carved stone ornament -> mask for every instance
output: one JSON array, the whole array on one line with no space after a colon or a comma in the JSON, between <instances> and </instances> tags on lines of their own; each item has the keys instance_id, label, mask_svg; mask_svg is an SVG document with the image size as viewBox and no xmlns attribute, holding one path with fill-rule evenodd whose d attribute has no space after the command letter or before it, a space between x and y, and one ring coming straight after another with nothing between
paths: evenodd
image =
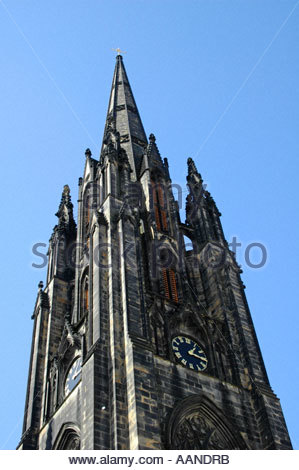
<instances>
[{"instance_id":1,"label":"carved stone ornament","mask_svg":"<svg viewBox=\"0 0 299 470\"><path fill-rule=\"evenodd\" d=\"M80 440L78 436L74 435L70 437L69 438L67 442L65 447L63 448L66 450L80 450Z\"/></svg>"},{"instance_id":2,"label":"carved stone ornament","mask_svg":"<svg viewBox=\"0 0 299 470\"><path fill-rule=\"evenodd\" d=\"M215 243L207 243L203 249L200 254L200 265L208 269L218 270L222 268L226 263L227 253L225 249L221 246Z\"/></svg>"},{"instance_id":3,"label":"carved stone ornament","mask_svg":"<svg viewBox=\"0 0 299 470\"><path fill-rule=\"evenodd\" d=\"M167 433L168 448L180 450L209 450L248 449L240 434L234 429L232 425L222 412L206 397L195 395L182 400L174 409L169 419Z\"/></svg>"},{"instance_id":4,"label":"carved stone ornament","mask_svg":"<svg viewBox=\"0 0 299 470\"><path fill-rule=\"evenodd\" d=\"M123 203L116 217L115 222L117 222L121 219L123 219L126 223L126 221L130 222L133 226L135 228L139 227L140 219L140 215L139 211L137 207L132 207L131 205L128 197L124 197Z\"/></svg>"},{"instance_id":5,"label":"carved stone ornament","mask_svg":"<svg viewBox=\"0 0 299 470\"><path fill-rule=\"evenodd\" d=\"M173 444L175 449L191 449L195 450L200 449L218 449L223 450L227 448L224 440L217 429L211 425L208 421L196 413L192 414L194 415L188 417L181 423L176 431Z\"/></svg>"}]
</instances>

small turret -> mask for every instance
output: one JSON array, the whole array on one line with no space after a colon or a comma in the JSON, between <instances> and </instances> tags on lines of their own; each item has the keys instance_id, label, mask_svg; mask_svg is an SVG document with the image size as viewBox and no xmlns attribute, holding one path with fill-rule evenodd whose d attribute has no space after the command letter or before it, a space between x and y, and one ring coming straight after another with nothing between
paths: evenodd
<instances>
[{"instance_id":1,"label":"small turret","mask_svg":"<svg viewBox=\"0 0 299 470\"><path fill-rule=\"evenodd\" d=\"M197 234L198 240L202 243L206 241L217 241L221 243L226 244L220 220L221 215L217 208L214 200L207 190L200 173L198 172L195 164L192 158L188 158L187 162L188 168L187 183L189 190L186 200L186 220L187 224L195 229Z\"/></svg>"},{"instance_id":2,"label":"small turret","mask_svg":"<svg viewBox=\"0 0 299 470\"><path fill-rule=\"evenodd\" d=\"M49 242L48 259L48 264L47 285L54 276L57 275L63 278L68 278L72 277L72 251L71 246L76 239L76 224L73 215L73 205L71 201L70 189L68 185L65 185L62 192L61 201L57 213L55 214L58 218L58 223L54 228Z\"/></svg>"}]
</instances>

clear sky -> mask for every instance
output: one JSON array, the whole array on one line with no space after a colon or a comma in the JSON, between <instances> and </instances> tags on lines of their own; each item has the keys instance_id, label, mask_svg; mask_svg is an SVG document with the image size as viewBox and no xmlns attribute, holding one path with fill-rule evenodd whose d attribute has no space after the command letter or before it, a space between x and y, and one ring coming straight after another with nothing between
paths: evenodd
<instances>
[{"instance_id":1,"label":"clear sky","mask_svg":"<svg viewBox=\"0 0 299 470\"><path fill-rule=\"evenodd\" d=\"M33 323L31 319L39 280L45 281L46 269L33 269L32 264L40 261L31 253L34 242L48 243L64 184L69 184L76 210L78 177L83 173L85 148L90 147L94 158L98 158L105 120L115 60L114 48L119 47L126 51L124 62L146 132L155 134L162 157L168 157L173 182L185 186L186 159L192 156L222 214L222 222L228 242L235 236L242 245L237 258L242 267L246 293L272 387L280 399L294 447L299 450L298 399L298 167L298 149L299 2L293 0L123 0L0 0L0 34L1 40L0 73L1 211L1 334L0 449L14 449L21 434ZM260 242L267 248L267 264L259 270L248 267L245 261L245 248L252 242ZM259 253L252 251L253 261L258 263Z\"/></svg>"}]
</instances>

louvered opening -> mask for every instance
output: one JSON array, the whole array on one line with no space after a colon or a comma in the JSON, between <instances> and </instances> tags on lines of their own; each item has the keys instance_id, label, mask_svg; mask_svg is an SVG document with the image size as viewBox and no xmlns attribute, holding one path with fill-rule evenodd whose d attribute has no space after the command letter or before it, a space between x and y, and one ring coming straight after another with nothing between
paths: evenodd
<instances>
[{"instance_id":1,"label":"louvered opening","mask_svg":"<svg viewBox=\"0 0 299 470\"><path fill-rule=\"evenodd\" d=\"M170 299L170 292L168 278L167 274L167 270L166 268L162 268L162 274L163 282L165 297L169 299Z\"/></svg>"},{"instance_id":2,"label":"louvered opening","mask_svg":"<svg viewBox=\"0 0 299 470\"><path fill-rule=\"evenodd\" d=\"M177 284L175 272L173 269L170 269L162 268L162 277L163 281L164 293L166 298L173 301L177 303L179 301L178 296Z\"/></svg>"},{"instance_id":3,"label":"louvered opening","mask_svg":"<svg viewBox=\"0 0 299 470\"><path fill-rule=\"evenodd\" d=\"M159 207L157 206L154 207L155 213L155 217L156 225L158 230L161 231L161 226L162 228L161 221L161 220L159 212Z\"/></svg>"},{"instance_id":4,"label":"louvered opening","mask_svg":"<svg viewBox=\"0 0 299 470\"><path fill-rule=\"evenodd\" d=\"M176 278L175 273L173 269L169 269L169 276L170 280L171 294L172 300L175 300L173 301L178 302L178 295Z\"/></svg>"},{"instance_id":5,"label":"louvered opening","mask_svg":"<svg viewBox=\"0 0 299 470\"><path fill-rule=\"evenodd\" d=\"M153 200L154 208L154 212L157 229L160 231L168 232L167 210L166 209L164 194L163 189L161 185L157 185L152 181Z\"/></svg>"},{"instance_id":6,"label":"louvered opening","mask_svg":"<svg viewBox=\"0 0 299 470\"><path fill-rule=\"evenodd\" d=\"M162 221L162 225L163 231L168 231L167 219L166 212L166 211L162 209L161 212Z\"/></svg>"}]
</instances>

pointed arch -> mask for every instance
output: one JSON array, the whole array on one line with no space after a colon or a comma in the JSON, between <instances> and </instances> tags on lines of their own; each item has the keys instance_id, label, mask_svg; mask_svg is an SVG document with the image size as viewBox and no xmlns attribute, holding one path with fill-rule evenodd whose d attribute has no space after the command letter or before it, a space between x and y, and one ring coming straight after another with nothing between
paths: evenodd
<instances>
[{"instance_id":1,"label":"pointed arch","mask_svg":"<svg viewBox=\"0 0 299 470\"><path fill-rule=\"evenodd\" d=\"M216 405L204 395L193 395L182 400L176 405L171 414L168 422L167 433L167 441L168 449L180 449L199 450L203 449L212 450L218 449L222 450L237 449L248 449L243 439L232 423Z\"/></svg>"},{"instance_id":2,"label":"pointed arch","mask_svg":"<svg viewBox=\"0 0 299 470\"><path fill-rule=\"evenodd\" d=\"M80 450L80 432L79 427L75 424L71 422L68 422L63 424L57 436L53 446L53 450Z\"/></svg>"}]
</instances>

